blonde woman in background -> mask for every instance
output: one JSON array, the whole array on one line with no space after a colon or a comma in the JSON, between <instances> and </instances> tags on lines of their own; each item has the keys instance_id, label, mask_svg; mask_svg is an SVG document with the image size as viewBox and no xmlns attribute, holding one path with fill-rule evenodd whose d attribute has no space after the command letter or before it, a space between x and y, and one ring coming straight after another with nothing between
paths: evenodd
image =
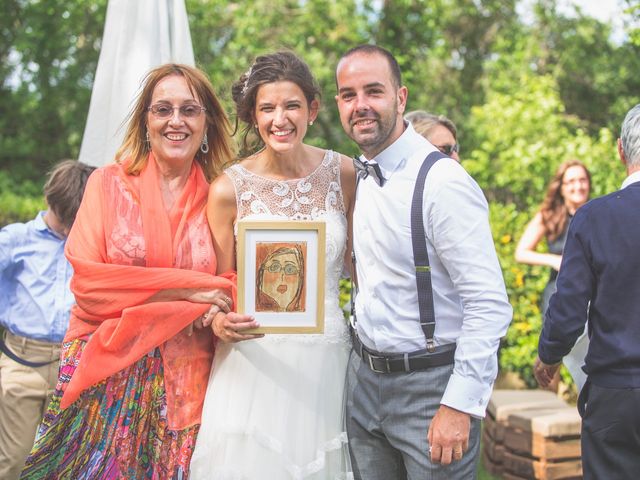
<instances>
[{"instance_id":1,"label":"blonde woman in background","mask_svg":"<svg viewBox=\"0 0 640 480\"><path fill-rule=\"evenodd\" d=\"M436 115L420 110L416 110L405 114L405 120L411 122L415 130L424 137L438 149L443 153L456 161L460 162L459 153L459 145L457 142L457 130L455 124L449 119L442 115Z\"/></svg>"}]
</instances>

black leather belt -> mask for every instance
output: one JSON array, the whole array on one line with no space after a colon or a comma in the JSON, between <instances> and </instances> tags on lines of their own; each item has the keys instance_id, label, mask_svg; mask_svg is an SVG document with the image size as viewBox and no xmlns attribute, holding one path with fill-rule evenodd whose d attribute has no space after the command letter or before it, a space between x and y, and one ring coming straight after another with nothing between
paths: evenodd
<instances>
[{"instance_id":1,"label":"black leather belt","mask_svg":"<svg viewBox=\"0 0 640 480\"><path fill-rule=\"evenodd\" d=\"M456 345L455 343L436 346L434 352L428 352L426 349L404 354L392 354L386 355L372 350L363 345L354 329L350 327L353 346L354 350L362 359L365 364L373 371L377 373L384 373L407 372L425 370L430 368L452 364L454 360Z\"/></svg>"}]
</instances>

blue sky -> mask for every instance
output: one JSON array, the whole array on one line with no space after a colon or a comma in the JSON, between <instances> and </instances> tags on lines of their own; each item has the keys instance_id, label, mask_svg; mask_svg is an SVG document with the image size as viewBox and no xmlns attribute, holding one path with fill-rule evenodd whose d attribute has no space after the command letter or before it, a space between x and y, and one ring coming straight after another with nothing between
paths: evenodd
<instances>
[{"instance_id":1,"label":"blue sky","mask_svg":"<svg viewBox=\"0 0 640 480\"><path fill-rule=\"evenodd\" d=\"M620 5L622 2L618 0L563 0L563 3L572 3L581 7L585 13L605 21L616 17L624 8Z\"/></svg>"},{"instance_id":2,"label":"blue sky","mask_svg":"<svg viewBox=\"0 0 640 480\"><path fill-rule=\"evenodd\" d=\"M612 38L614 42L622 43L625 38L625 33L622 13L625 7L625 0L558 0L559 11L570 16L575 10L574 6L579 6L584 14L594 17L603 22L611 22L613 27L613 34ZM535 0L521 0L518 9L524 19L530 18L531 6Z\"/></svg>"},{"instance_id":3,"label":"blue sky","mask_svg":"<svg viewBox=\"0 0 640 480\"><path fill-rule=\"evenodd\" d=\"M623 9L622 5L625 0L557 0L560 12L569 13L574 11L573 5L579 6L585 14L592 16L602 21L608 21L620 16ZM531 6L536 0L520 0L519 10L525 13L530 10Z\"/></svg>"}]
</instances>

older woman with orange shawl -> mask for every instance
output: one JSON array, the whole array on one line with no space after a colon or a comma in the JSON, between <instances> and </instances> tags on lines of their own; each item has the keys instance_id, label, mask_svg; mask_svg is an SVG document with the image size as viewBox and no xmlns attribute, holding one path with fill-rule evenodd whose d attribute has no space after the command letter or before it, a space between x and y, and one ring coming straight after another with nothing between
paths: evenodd
<instances>
[{"instance_id":1,"label":"older woman with orange shawl","mask_svg":"<svg viewBox=\"0 0 640 480\"><path fill-rule=\"evenodd\" d=\"M60 379L21 478L46 479L100 479L187 478L214 350L212 330L191 328L197 318L229 311L235 292L233 271L216 277L216 259L204 210L209 183L232 156L228 121L205 74L188 66L170 64L153 69L144 80L143 89L131 113L125 139L114 164L98 169L90 178L78 215L65 251L75 271L71 286L76 298L61 357Z\"/></svg>"}]
</instances>

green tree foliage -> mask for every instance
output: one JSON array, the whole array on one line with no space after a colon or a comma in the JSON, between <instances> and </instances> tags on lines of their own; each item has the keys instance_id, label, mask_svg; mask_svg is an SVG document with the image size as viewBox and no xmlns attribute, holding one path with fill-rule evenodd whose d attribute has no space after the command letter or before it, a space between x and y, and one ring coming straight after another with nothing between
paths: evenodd
<instances>
[{"instance_id":1,"label":"green tree foliage","mask_svg":"<svg viewBox=\"0 0 640 480\"><path fill-rule=\"evenodd\" d=\"M532 363L537 351L537 343L541 325L541 293L549 276L549 268L517 264L514 259L515 247L525 226L539 208L549 179L562 161L575 158L584 162L592 173L593 197L618 189L625 175L622 165L617 159L615 136L608 129L601 129L597 136L588 136L577 117L567 114L561 101L559 88L551 76L534 76L524 73L514 84L513 92L493 92L488 94L486 104L472 108L469 131L477 145L463 164L481 186L491 202L490 217L496 248L500 259L511 304L514 308L513 320L501 349L500 364L503 369L515 371L531 386L536 385L532 373Z\"/></svg>"},{"instance_id":2,"label":"green tree foliage","mask_svg":"<svg viewBox=\"0 0 640 480\"><path fill-rule=\"evenodd\" d=\"M627 7L625 11L630 17L627 23L627 30L631 41L636 47L640 47L640 0L625 0Z\"/></svg>"},{"instance_id":3,"label":"green tree foliage","mask_svg":"<svg viewBox=\"0 0 640 480\"><path fill-rule=\"evenodd\" d=\"M368 2L317 0L302 2L294 0L245 0L233 1L215 0L205 1L187 0L187 4L196 58L201 66L209 73L213 83L222 94L229 111L233 112L230 96L231 84L248 69L257 55L281 49L289 49L301 55L310 66L319 83L323 93L322 108L319 118L308 134L310 143L327 146L343 151L355 149L346 139L340 127L333 97L335 93L334 69L340 55L350 47L367 41L367 12L371 9Z\"/></svg>"},{"instance_id":4,"label":"green tree foliage","mask_svg":"<svg viewBox=\"0 0 640 480\"><path fill-rule=\"evenodd\" d=\"M557 81L561 98L567 112L577 116L584 121L590 132L596 134L601 127L618 128L619 119L627 112L629 99L640 100L640 79L636 73L640 67L640 49L631 43L616 44L612 36L612 26L585 16L578 9L576 18L556 14L554 1L540 1L535 9L536 23L531 32L532 36L539 45L538 55L535 61L537 74L551 74Z\"/></svg>"},{"instance_id":5,"label":"green tree foliage","mask_svg":"<svg viewBox=\"0 0 640 480\"><path fill-rule=\"evenodd\" d=\"M499 352L500 369L518 373L529 387L535 387L532 368L537 351L537 344L541 326L541 294L549 275L548 269L537 266L526 266L516 263L514 259L515 245L526 224L531 218L529 212L517 209L513 203L507 204L492 202L490 206L490 219L496 248L501 264L509 298L513 308L513 319Z\"/></svg>"},{"instance_id":6,"label":"green tree foliage","mask_svg":"<svg viewBox=\"0 0 640 480\"><path fill-rule=\"evenodd\" d=\"M472 0L423 0L419 1L384 1L379 21L372 30L374 42L387 46L396 53L410 91L409 108L424 109L445 114L459 123L463 123L472 106L483 102L486 89L482 82L485 72L485 64L492 57L496 42L504 35L508 38L520 27L516 11L516 0L488 0L479 2Z\"/></svg>"},{"instance_id":7,"label":"green tree foliage","mask_svg":"<svg viewBox=\"0 0 640 480\"><path fill-rule=\"evenodd\" d=\"M578 118L567 114L560 97L559 88L551 76L533 76L524 72L513 85L518 85L511 93L489 92L486 104L472 108L468 132L477 146L466 158L464 164L467 169L483 188L489 200L515 204L519 209L528 210L540 203L548 181L562 161L572 158L576 158L586 163L593 172L594 191L596 195L616 189L623 174L621 164L615 161L617 153L614 147L614 136L608 129L602 129L597 136L589 136Z\"/></svg>"},{"instance_id":8,"label":"green tree foliage","mask_svg":"<svg viewBox=\"0 0 640 480\"><path fill-rule=\"evenodd\" d=\"M45 208L45 203L42 194L41 186L31 181L26 181L16 184L14 180L8 172L0 170L0 228L10 223L21 222L33 218L37 212Z\"/></svg>"},{"instance_id":9,"label":"green tree foliage","mask_svg":"<svg viewBox=\"0 0 640 480\"><path fill-rule=\"evenodd\" d=\"M83 133L105 17L106 0L47 0L38 1L2 0L2 13L0 23L2 43L0 54L2 60L0 100L0 163L14 166L14 174L31 176L44 175L49 166L63 158L77 156Z\"/></svg>"}]
</instances>

